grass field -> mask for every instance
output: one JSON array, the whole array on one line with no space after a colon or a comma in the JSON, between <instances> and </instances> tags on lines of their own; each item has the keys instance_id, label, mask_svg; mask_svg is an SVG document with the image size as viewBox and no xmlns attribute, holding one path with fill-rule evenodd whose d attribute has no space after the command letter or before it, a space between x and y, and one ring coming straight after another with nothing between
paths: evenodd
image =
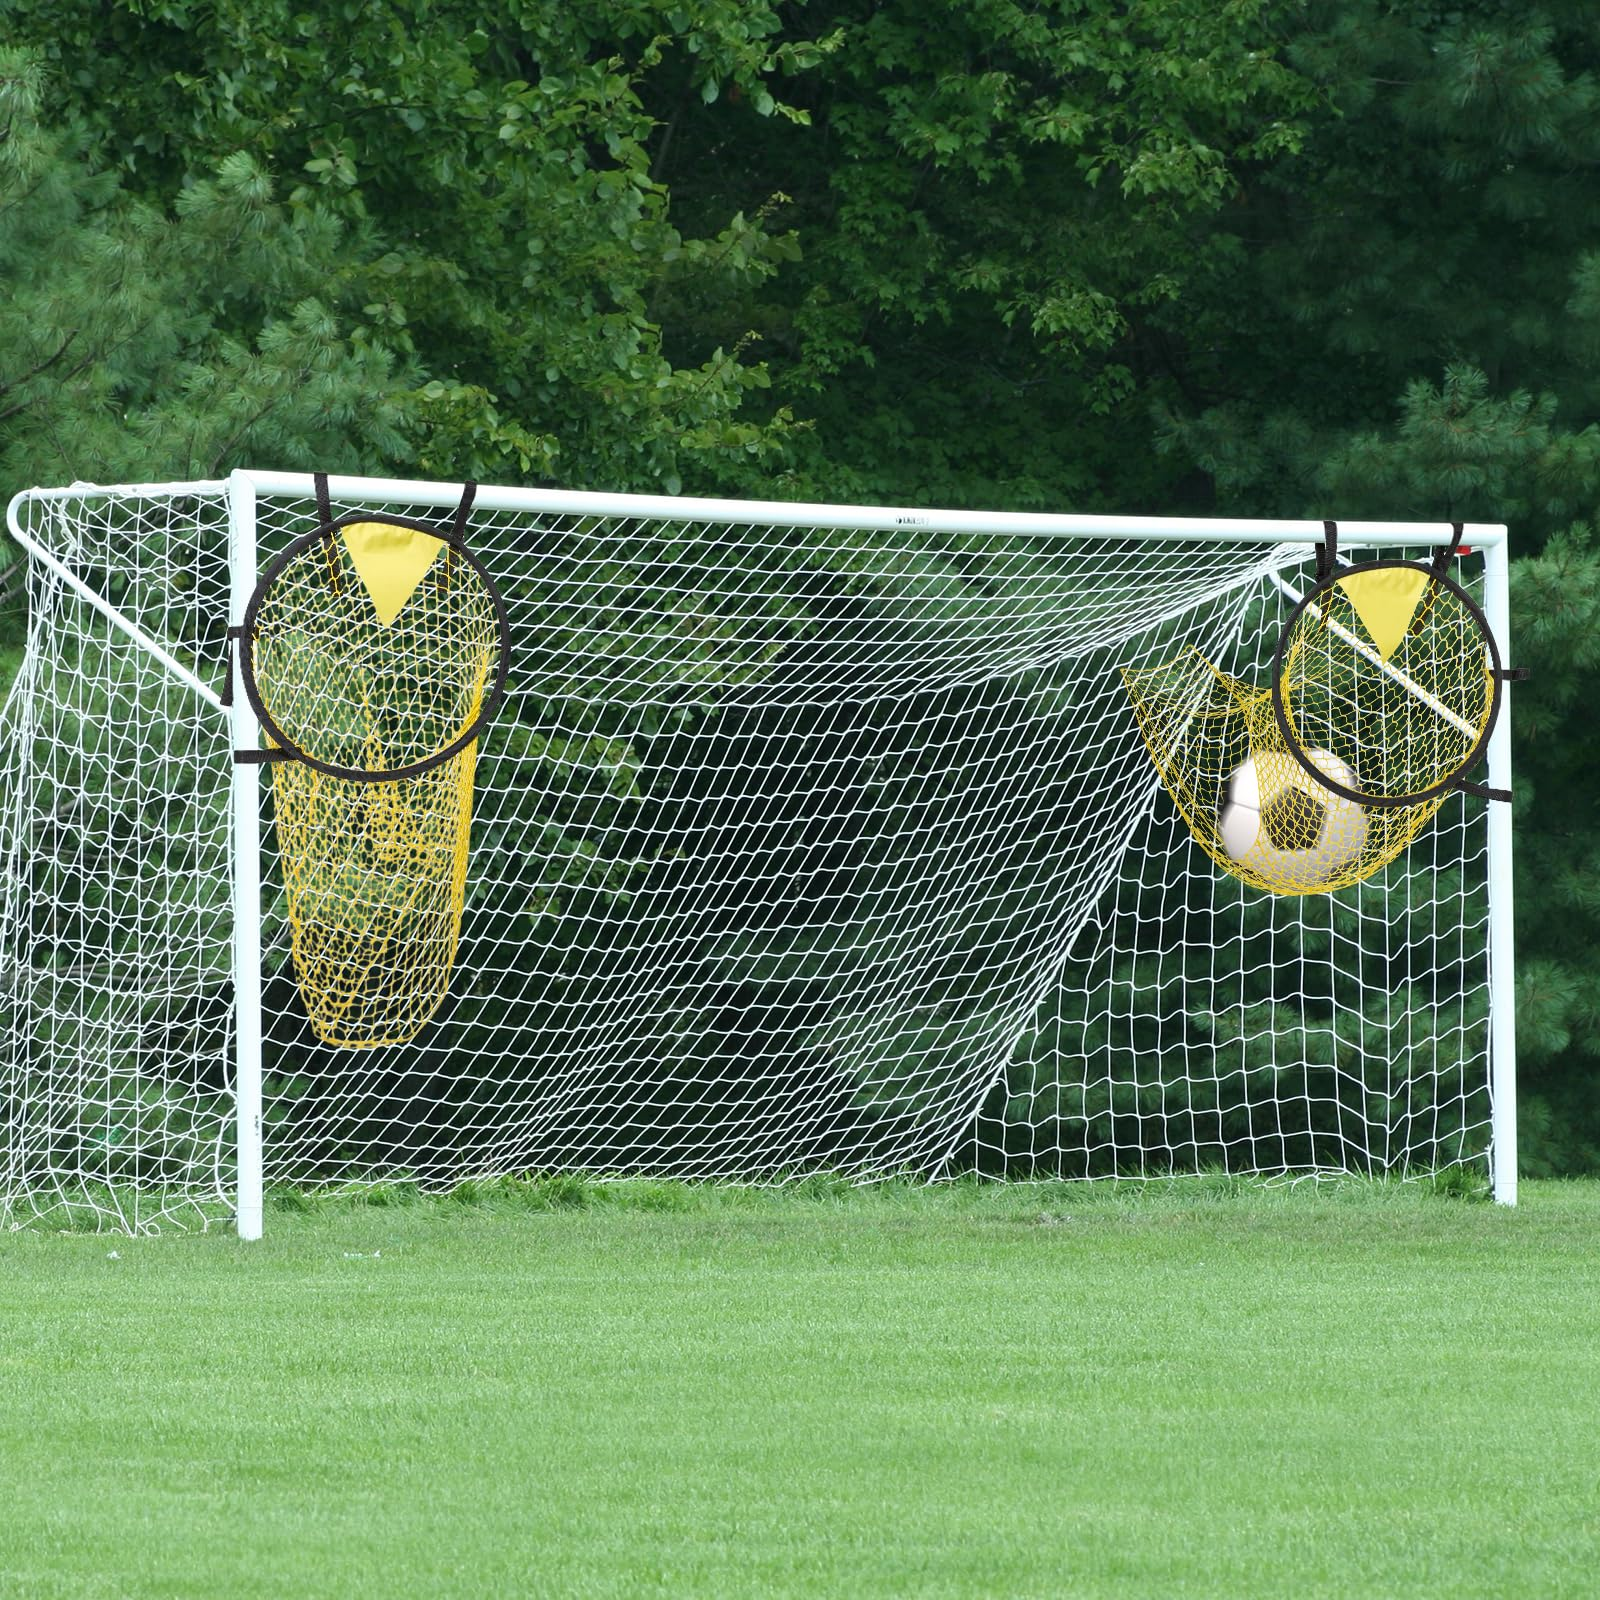
<instances>
[{"instance_id":1,"label":"grass field","mask_svg":"<svg viewBox=\"0 0 1600 1600\"><path fill-rule=\"evenodd\" d=\"M0 1241L0 1596L32 1597L540 1596L1593 1595L1600 1590L1600 1184L1530 1184L1516 1213L1407 1186L1272 1187L1199 1180L1156 1189L808 1185L785 1193L543 1183L426 1202L403 1194L269 1213L267 1240L248 1247L223 1234L146 1240L23 1231Z\"/></svg>"}]
</instances>

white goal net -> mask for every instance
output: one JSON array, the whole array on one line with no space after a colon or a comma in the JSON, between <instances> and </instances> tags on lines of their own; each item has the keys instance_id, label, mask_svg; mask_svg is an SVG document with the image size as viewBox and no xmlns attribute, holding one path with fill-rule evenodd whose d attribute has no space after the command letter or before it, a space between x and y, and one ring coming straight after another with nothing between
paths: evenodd
<instances>
[{"instance_id":1,"label":"white goal net","mask_svg":"<svg viewBox=\"0 0 1600 1600\"><path fill-rule=\"evenodd\" d=\"M1321 1170L1402 1173L1491 1158L1492 901L1508 839L1480 801L1453 799L1405 855L1371 880L1334 894L1276 898L1227 877L1190 839L1147 754L1118 669L1155 665L1191 645L1224 670L1263 683L1291 597L1309 585L1311 525L1174 524L758 506L480 489L467 540L507 599L512 640L509 696L481 737L459 949L444 1006L412 1043L354 1052L318 1043L296 987L265 769L245 768L239 791L261 809L260 860L236 860L229 627L265 562L319 520L309 478L257 473L201 485L37 491L13 502L12 529L31 551L27 650L0 722L0 1212L136 1230L229 1216L239 1184L235 1089L259 1071L268 1188L404 1178L432 1190L497 1175L568 1171L772 1182L811 1172L1039 1177ZM333 506L444 520L461 488L333 480ZM1445 530L1345 527L1340 546L1428 553ZM1482 553L1461 564L1461 581L1483 593ZM259 882L259 924L235 937Z\"/></svg>"}]
</instances>

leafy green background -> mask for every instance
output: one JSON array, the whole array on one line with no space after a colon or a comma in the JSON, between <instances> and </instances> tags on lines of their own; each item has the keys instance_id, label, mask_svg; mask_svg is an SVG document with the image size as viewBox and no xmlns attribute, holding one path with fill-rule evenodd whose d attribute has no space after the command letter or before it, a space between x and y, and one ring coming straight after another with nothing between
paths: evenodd
<instances>
[{"instance_id":1,"label":"leafy green background","mask_svg":"<svg viewBox=\"0 0 1600 1600\"><path fill-rule=\"evenodd\" d=\"M0 0L0 277L0 485L209 477L245 463L607 488L1009 508L1484 519L1512 526L1514 660L1534 673L1516 692L1518 1023L1526 1168L1545 1173L1600 1167L1600 839L1597 822L1600 558L1591 528L1600 491L1600 159L1600 17L1583 1L1438 5L1398 0L1086 0L761 4L716 0L294 5L290 0ZM0 668L17 657L22 592L13 552L0 558Z\"/></svg>"}]
</instances>

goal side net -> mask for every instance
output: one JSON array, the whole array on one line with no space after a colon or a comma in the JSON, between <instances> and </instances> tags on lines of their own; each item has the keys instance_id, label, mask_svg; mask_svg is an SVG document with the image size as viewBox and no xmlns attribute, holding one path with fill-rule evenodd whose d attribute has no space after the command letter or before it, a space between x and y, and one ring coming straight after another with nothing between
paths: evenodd
<instances>
[{"instance_id":1,"label":"goal side net","mask_svg":"<svg viewBox=\"0 0 1600 1600\"><path fill-rule=\"evenodd\" d=\"M353 1051L324 1043L312 1028L297 983L271 781L237 766L229 631L260 570L320 520L310 476L237 472L229 481L29 492L12 503L12 530L30 552L26 653L0 720L0 1212L142 1231L230 1216L245 1182L303 1187L403 1178L431 1190L508 1174L579 1173L774 1182L818 1172L1033 1178L1223 1171L1404 1173L1507 1159L1509 832L1481 803L1454 797L1408 848L1367 880L1331 893L1273 895L1230 877L1199 846L1158 778L1124 679L1197 651L1220 671L1265 684L1321 525L940 514L478 490L466 541L505 599L511 640L508 695L480 736L458 948L439 1010L414 1040ZM439 522L462 487L332 479L336 515L358 510ZM1455 575L1495 614L1503 590L1503 529L1473 529ZM1445 527L1342 524L1340 548L1430 556Z\"/></svg>"}]
</instances>

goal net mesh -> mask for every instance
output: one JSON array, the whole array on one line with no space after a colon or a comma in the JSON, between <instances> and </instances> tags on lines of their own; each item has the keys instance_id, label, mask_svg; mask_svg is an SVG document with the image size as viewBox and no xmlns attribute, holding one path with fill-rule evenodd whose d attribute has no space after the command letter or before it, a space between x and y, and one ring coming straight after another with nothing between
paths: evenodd
<instances>
[{"instance_id":1,"label":"goal net mesh","mask_svg":"<svg viewBox=\"0 0 1600 1600\"><path fill-rule=\"evenodd\" d=\"M459 947L445 1002L413 1042L350 1052L318 1041L297 989L270 784L261 784L265 1163L268 1186L407 1180L435 1190L469 1179L562 1171L774 1182L811 1172L1048 1177L1309 1171L1402 1172L1484 1157L1488 1143L1487 841L1483 806L1451 801L1397 861L1335 895L1273 896L1224 874L1194 841L1152 766L1122 679L1190 650L1263 685L1294 588L1310 583L1308 549L1214 538L1168 541L754 523L727 517L675 520L476 509L467 539L506 598L512 633L510 692L480 741ZM230 720L44 563L33 563L27 650L0 724L0 1209L135 1230L227 1216L234 1185ZM230 579L226 490L215 484L24 501L23 528L119 616L220 695L227 676ZM258 564L317 524L308 495L258 500ZM439 506L392 503L383 512L438 520Z\"/></svg>"}]
</instances>

